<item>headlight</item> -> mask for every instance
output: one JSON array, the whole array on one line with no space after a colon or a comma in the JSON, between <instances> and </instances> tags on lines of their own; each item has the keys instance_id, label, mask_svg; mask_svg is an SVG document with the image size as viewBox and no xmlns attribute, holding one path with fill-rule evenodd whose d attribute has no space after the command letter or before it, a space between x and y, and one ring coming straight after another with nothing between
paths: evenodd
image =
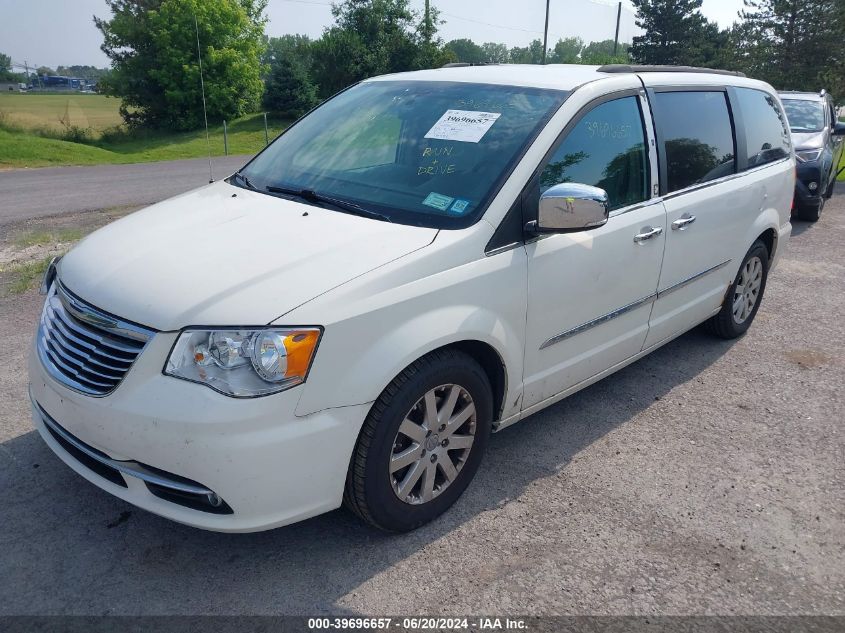
<instances>
[{"instance_id":1,"label":"headlight","mask_svg":"<svg viewBox=\"0 0 845 633\"><path fill-rule=\"evenodd\" d=\"M255 397L278 392L303 383L310 368L321 334L320 328L261 328L257 329L190 329L182 332L173 347L164 370L166 375L206 385L224 394L236 397Z\"/></svg>"},{"instance_id":2,"label":"headlight","mask_svg":"<svg viewBox=\"0 0 845 633\"><path fill-rule=\"evenodd\" d=\"M796 152L796 157L799 162L811 162L815 161L819 159L824 149L812 149L810 150L802 150Z\"/></svg>"}]
</instances>

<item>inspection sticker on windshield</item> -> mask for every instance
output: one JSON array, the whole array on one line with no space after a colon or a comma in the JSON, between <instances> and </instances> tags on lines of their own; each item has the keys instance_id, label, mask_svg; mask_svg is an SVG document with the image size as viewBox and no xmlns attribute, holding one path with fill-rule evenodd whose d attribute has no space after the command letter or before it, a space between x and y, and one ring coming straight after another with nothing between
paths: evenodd
<instances>
[{"instance_id":1,"label":"inspection sticker on windshield","mask_svg":"<svg viewBox=\"0 0 845 633\"><path fill-rule=\"evenodd\" d=\"M428 132L424 138L465 142L478 143L501 115L501 113L493 113L473 111L451 110L446 111Z\"/></svg>"},{"instance_id":2,"label":"inspection sticker on windshield","mask_svg":"<svg viewBox=\"0 0 845 633\"><path fill-rule=\"evenodd\" d=\"M450 212L454 213L459 215L465 212L470 203L468 200L460 199L456 199L450 208Z\"/></svg>"},{"instance_id":3,"label":"inspection sticker on windshield","mask_svg":"<svg viewBox=\"0 0 845 633\"><path fill-rule=\"evenodd\" d=\"M454 200L454 198L440 194L432 192L425 199L421 204L432 207L442 211L447 210Z\"/></svg>"}]
</instances>

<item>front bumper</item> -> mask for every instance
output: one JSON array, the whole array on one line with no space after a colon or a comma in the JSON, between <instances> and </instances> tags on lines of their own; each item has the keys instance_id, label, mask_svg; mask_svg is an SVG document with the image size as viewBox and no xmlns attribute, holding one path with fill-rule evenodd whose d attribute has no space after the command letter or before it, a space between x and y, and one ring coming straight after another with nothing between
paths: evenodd
<instances>
[{"instance_id":1,"label":"front bumper","mask_svg":"<svg viewBox=\"0 0 845 633\"><path fill-rule=\"evenodd\" d=\"M822 198L822 193L826 184L823 180L823 172L821 160L807 163L797 163L796 170L795 193L794 206L801 208L814 208L818 207ZM811 191L810 187L811 183L816 183L816 189Z\"/></svg>"},{"instance_id":2,"label":"front bumper","mask_svg":"<svg viewBox=\"0 0 845 633\"><path fill-rule=\"evenodd\" d=\"M302 387L266 397L249 399L231 399L206 387L162 375L161 368L177 334L157 333L114 393L100 399L74 392L52 378L42 365L33 345L28 364L34 423L45 442L72 469L101 488L141 508L188 525L222 532L249 532L281 526L339 507L351 453L369 406L365 404L324 410L301 418L294 414ZM161 485L184 484L190 494L214 493L222 503L215 505L181 502L150 483L143 473L162 478ZM97 467L97 456L119 472L119 479ZM67 444L75 439L82 447Z\"/></svg>"}]
</instances>

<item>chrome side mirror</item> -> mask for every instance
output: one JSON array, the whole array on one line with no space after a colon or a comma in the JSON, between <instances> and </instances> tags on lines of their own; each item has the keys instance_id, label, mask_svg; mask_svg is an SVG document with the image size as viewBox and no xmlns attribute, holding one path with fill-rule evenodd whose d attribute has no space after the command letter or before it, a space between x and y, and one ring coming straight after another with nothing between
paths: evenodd
<instances>
[{"instance_id":1,"label":"chrome side mirror","mask_svg":"<svg viewBox=\"0 0 845 633\"><path fill-rule=\"evenodd\" d=\"M561 183L551 187L541 194L537 221L529 223L529 229L539 233L548 232L561 232L585 230L602 226L609 220L608 194L601 188L577 183Z\"/></svg>"}]
</instances>

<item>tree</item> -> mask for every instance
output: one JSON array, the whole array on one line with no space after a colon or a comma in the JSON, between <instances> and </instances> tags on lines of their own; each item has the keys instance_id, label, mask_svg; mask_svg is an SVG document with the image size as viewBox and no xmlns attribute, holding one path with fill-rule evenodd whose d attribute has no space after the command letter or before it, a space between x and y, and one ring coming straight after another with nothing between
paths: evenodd
<instances>
[{"instance_id":1,"label":"tree","mask_svg":"<svg viewBox=\"0 0 845 633\"><path fill-rule=\"evenodd\" d=\"M295 58L283 57L275 61L266 80L266 85L263 103L266 108L277 113L282 117L296 119L319 103L316 88L309 78L303 66Z\"/></svg>"},{"instance_id":2,"label":"tree","mask_svg":"<svg viewBox=\"0 0 845 633\"><path fill-rule=\"evenodd\" d=\"M691 59L695 56L693 43L699 42L706 20L699 11L703 0L631 0L636 9L636 24L646 32L642 35L634 37L630 51L632 58L639 63L650 64L691 65Z\"/></svg>"},{"instance_id":3,"label":"tree","mask_svg":"<svg viewBox=\"0 0 845 633\"><path fill-rule=\"evenodd\" d=\"M108 75L109 70L105 68L99 68L88 65L73 65L68 67L64 66L58 66L56 70L56 74L66 76L76 77L95 81L99 80Z\"/></svg>"},{"instance_id":4,"label":"tree","mask_svg":"<svg viewBox=\"0 0 845 633\"><path fill-rule=\"evenodd\" d=\"M262 60L268 72L265 78L265 90L262 102L264 107L286 118L297 118L319 103L316 87L310 76L312 60L312 40L304 35L285 35L268 39Z\"/></svg>"},{"instance_id":5,"label":"tree","mask_svg":"<svg viewBox=\"0 0 845 633\"><path fill-rule=\"evenodd\" d=\"M818 91L827 80L843 76L835 70L843 66L842 42L845 37L845 9L841 0L745 0L745 9L740 13L745 22L739 47L744 53L748 71L755 76L762 78L780 89Z\"/></svg>"},{"instance_id":6,"label":"tree","mask_svg":"<svg viewBox=\"0 0 845 633\"><path fill-rule=\"evenodd\" d=\"M450 41L444 47L454 54L457 62L476 63L481 63L487 61L484 49L470 39L463 38Z\"/></svg>"},{"instance_id":7,"label":"tree","mask_svg":"<svg viewBox=\"0 0 845 633\"><path fill-rule=\"evenodd\" d=\"M720 30L717 23L705 20L690 43L688 61L684 63L696 66L714 68L734 69L735 62L732 52L729 47L731 29Z\"/></svg>"},{"instance_id":8,"label":"tree","mask_svg":"<svg viewBox=\"0 0 845 633\"><path fill-rule=\"evenodd\" d=\"M260 58L265 20L263 13L267 0L105 0L114 15L109 19L93 18L105 38L101 48L112 61L112 72L102 86L106 93L122 98L121 114L128 123L176 129L191 129L201 126L203 118L195 20L198 26L208 115L211 120L229 119L241 116L257 108L263 89Z\"/></svg>"},{"instance_id":9,"label":"tree","mask_svg":"<svg viewBox=\"0 0 845 633\"><path fill-rule=\"evenodd\" d=\"M509 60L509 52L507 47L505 44L493 42L487 42L481 45L484 52L485 57L484 61L490 63L507 63Z\"/></svg>"},{"instance_id":10,"label":"tree","mask_svg":"<svg viewBox=\"0 0 845 633\"><path fill-rule=\"evenodd\" d=\"M571 37L564 39L559 39L552 49L548 59L549 63L564 64L574 64L579 62L579 57L584 46L583 40L579 37Z\"/></svg>"},{"instance_id":11,"label":"tree","mask_svg":"<svg viewBox=\"0 0 845 633\"><path fill-rule=\"evenodd\" d=\"M445 64L459 61L453 51L446 48L443 43L442 39L437 36L438 26L443 23L438 9L430 6L430 1L426 0L424 13L418 25L416 32L416 37L418 45L418 51L414 65L414 69L431 68L439 68Z\"/></svg>"},{"instance_id":12,"label":"tree","mask_svg":"<svg viewBox=\"0 0 845 633\"><path fill-rule=\"evenodd\" d=\"M0 80L5 81L11 81L14 75L12 71L12 65L11 57L5 54L0 53Z\"/></svg>"},{"instance_id":13,"label":"tree","mask_svg":"<svg viewBox=\"0 0 845 633\"><path fill-rule=\"evenodd\" d=\"M269 74L275 61L284 58L293 58L309 73L313 62L312 52L314 41L306 35L294 34L287 34L279 37L265 37L264 48L261 59L264 70Z\"/></svg>"},{"instance_id":14,"label":"tree","mask_svg":"<svg viewBox=\"0 0 845 633\"><path fill-rule=\"evenodd\" d=\"M510 63L521 64L543 64L543 42L539 39L535 39L526 47L512 47L509 54Z\"/></svg>"},{"instance_id":15,"label":"tree","mask_svg":"<svg viewBox=\"0 0 845 633\"><path fill-rule=\"evenodd\" d=\"M319 88L319 97L325 98L355 82L374 75L441 66L454 58L452 53L443 49L440 40L435 37L439 20L437 11L433 8L422 18L410 8L409 0L345 0L331 7L336 23L324 31L322 37L313 45L313 77Z\"/></svg>"},{"instance_id":16,"label":"tree","mask_svg":"<svg viewBox=\"0 0 845 633\"><path fill-rule=\"evenodd\" d=\"M581 63L585 64L596 65L611 64L618 63L623 64L631 62L629 54L630 44L624 43L619 43L616 47L616 55L614 55L614 40L608 39L600 41L591 42L581 51Z\"/></svg>"}]
</instances>

